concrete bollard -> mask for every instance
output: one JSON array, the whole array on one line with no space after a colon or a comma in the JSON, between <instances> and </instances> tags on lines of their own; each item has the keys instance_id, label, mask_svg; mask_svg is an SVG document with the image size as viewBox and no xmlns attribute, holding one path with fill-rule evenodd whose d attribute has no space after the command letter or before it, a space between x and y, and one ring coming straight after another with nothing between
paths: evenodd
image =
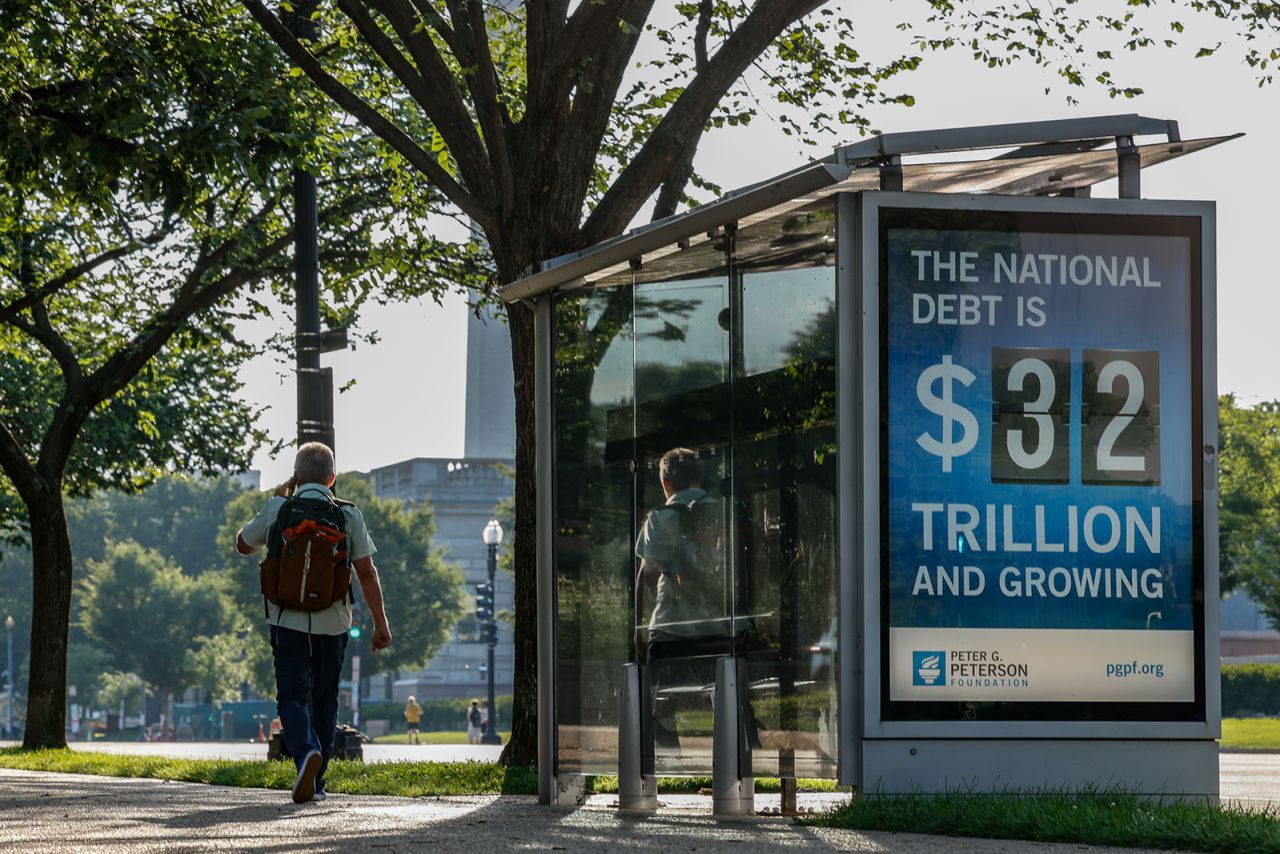
<instances>
[{"instance_id":1,"label":"concrete bollard","mask_svg":"<svg viewBox=\"0 0 1280 854\"><path fill-rule=\"evenodd\" d=\"M618 755L619 775L619 809L631 811L654 811L658 808L656 776L643 774L643 755L645 748L642 737L642 716L648 708L641 684L641 665L637 663L625 664L620 710Z\"/></svg>"},{"instance_id":2,"label":"concrete bollard","mask_svg":"<svg viewBox=\"0 0 1280 854\"><path fill-rule=\"evenodd\" d=\"M713 816L728 817L750 815L754 814L754 780L742 766L742 728L740 718L740 683L739 660L731 655L718 659L714 699L712 775L713 787Z\"/></svg>"}]
</instances>

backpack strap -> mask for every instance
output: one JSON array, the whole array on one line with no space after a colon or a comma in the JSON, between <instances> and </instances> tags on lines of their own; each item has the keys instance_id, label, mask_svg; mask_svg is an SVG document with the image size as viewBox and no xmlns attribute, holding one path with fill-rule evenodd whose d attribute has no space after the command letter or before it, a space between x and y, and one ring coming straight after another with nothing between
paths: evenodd
<instances>
[{"instance_id":1,"label":"backpack strap","mask_svg":"<svg viewBox=\"0 0 1280 854\"><path fill-rule=\"evenodd\" d=\"M342 511L341 515L343 524L342 530L345 535L346 532L346 519L345 508L349 507L354 509L358 506L353 502L344 500L333 495L331 502ZM346 599L348 600L350 605L354 607L356 603L354 596L354 585L349 583ZM350 558L350 553L348 552L347 564L350 567L353 563ZM350 539L348 536L348 543Z\"/></svg>"}]
</instances>

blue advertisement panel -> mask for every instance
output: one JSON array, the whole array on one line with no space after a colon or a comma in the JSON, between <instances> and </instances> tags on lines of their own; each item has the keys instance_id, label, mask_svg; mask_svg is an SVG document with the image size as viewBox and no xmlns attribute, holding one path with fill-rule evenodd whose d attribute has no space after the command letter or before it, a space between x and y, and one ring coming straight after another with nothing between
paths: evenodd
<instances>
[{"instance_id":1,"label":"blue advertisement panel","mask_svg":"<svg viewBox=\"0 0 1280 854\"><path fill-rule=\"evenodd\" d=\"M1130 704L1122 717L1191 721L1203 712L1203 590L1200 445L1200 219L1191 217L881 208L880 214L881 402L882 711L887 719L1115 717L1116 704Z\"/></svg>"}]
</instances>

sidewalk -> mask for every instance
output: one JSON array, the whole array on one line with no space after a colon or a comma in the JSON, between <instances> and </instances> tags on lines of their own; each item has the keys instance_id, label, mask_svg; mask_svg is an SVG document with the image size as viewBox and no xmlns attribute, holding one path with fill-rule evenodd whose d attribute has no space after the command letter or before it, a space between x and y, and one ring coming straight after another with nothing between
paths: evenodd
<instances>
[{"instance_id":1,"label":"sidewalk","mask_svg":"<svg viewBox=\"0 0 1280 854\"><path fill-rule=\"evenodd\" d=\"M708 798L665 798L669 804L652 817L632 818L609 806L610 798L596 798L584 808L572 809L541 808L533 798L485 796L414 799L337 795L320 804L293 805L285 792L0 769L0 847L28 852L261 851L495 851L520 848L581 852L608 850L728 852L735 854L802 847L830 851L1012 854L1017 851L1050 854L1134 851L1067 844L1058 845L805 828L772 816L717 823L710 818Z\"/></svg>"}]
</instances>

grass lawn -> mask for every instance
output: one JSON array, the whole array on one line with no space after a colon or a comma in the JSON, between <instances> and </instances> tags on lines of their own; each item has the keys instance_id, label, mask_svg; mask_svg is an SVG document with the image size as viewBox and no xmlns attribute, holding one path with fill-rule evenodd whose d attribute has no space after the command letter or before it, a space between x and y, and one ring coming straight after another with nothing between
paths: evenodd
<instances>
[{"instance_id":1,"label":"grass lawn","mask_svg":"<svg viewBox=\"0 0 1280 854\"><path fill-rule=\"evenodd\" d=\"M105 776L150 778L231 786L290 790L296 774L293 763L258 760L194 760L58 750L24 752L20 748L0 749L0 767ZM369 763L334 760L327 771L327 790L340 793L415 797L472 794L537 794L537 774L533 767L506 767L491 763L469 762L423 762Z\"/></svg>"},{"instance_id":2,"label":"grass lawn","mask_svg":"<svg viewBox=\"0 0 1280 854\"><path fill-rule=\"evenodd\" d=\"M1221 744L1221 749L1238 750L1280 751L1280 718L1224 718L1222 722L1223 730Z\"/></svg>"},{"instance_id":3,"label":"grass lawn","mask_svg":"<svg viewBox=\"0 0 1280 854\"><path fill-rule=\"evenodd\" d=\"M420 739L421 744L444 745L467 745L467 735L465 731L449 732L421 732ZM407 733L394 733L387 735L374 738L374 744L399 745L409 745L409 737ZM510 737L510 732L498 732L503 744L506 744Z\"/></svg>"},{"instance_id":4,"label":"grass lawn","mask_svg":"<svg viewBox=\"0 0 1280 854\"><path fill-rule=\"evenodd\" d=\"M25 752L20 748L0 749L0 768L124 777L149 778L251 788L291 789L295 774L293 763L247 760L182 759L59 750ZM327 771L328 790L340 793L413 797L473 794L537 794L537 775L534 767L505 767L492 763L470 762L415 762L369 763L334 760ZM659 790L668 793L695 793L712 785L708 777L659 778ZM588 790L599 793L617 793L617 776L587 777ZM833 780L800 780L801 791L836 791ZM777 778L756 778L757 792L777 792L781 786Z\"/></svg>"},{"instance_id":5,"label":"grass lawn","mask_svg":"<svg viewBox=\"0 0 1280 854\"><path fill-rule=\"evenodd\" d=\"M1139 847L1233 854L1280 851L1280 817L1275 810L1258 811L1196 803L1152 803L1129 793L1111 791L1092 793L1050 793L1033 795L954 793L939 795L869 795L817 818L802 820L804 824L852 829L1130 847Z\"/></svg>"}]
</instances>

